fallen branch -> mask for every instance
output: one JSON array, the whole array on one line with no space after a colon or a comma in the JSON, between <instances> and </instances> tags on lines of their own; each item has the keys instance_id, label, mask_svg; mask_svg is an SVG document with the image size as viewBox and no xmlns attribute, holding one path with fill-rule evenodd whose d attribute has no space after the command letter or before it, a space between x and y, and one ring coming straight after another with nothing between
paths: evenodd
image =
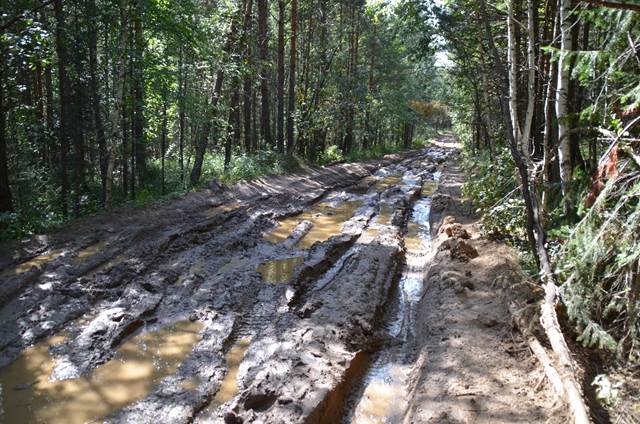
<instances>
[{"instance_id":1,"label":"fallen branch","mask_svg":"<svg viewBox=\"0 0 640 424\"><path fill-rule=\"evenodd\" d=\"M530 349L543 367L545 374L551 385L555 393L562 399L566 399L564 387L560 376L553 364L546 351L536 337L532 334L523 318L519 313L515 304L510 304L509 309L514 321L524 338Z\"/></svg>"},{"instance_id":2,"label":"fallen branch","mask_svg":"<svg viewBox=\"0 0 640 424\"><path fill-rule=\"evenodd\" d=\"M585 404L580 386L576 377L576 367L570 354L559 324L556 311L557 295L557 287L552 279L548 276L544 285L545 295L543 304L541 306L541 314L540 321L560 365L559 374L566 394L565 398L567 401L576 424L585 424L591 422L586 404Z\"/></svg>"}]
</instances>

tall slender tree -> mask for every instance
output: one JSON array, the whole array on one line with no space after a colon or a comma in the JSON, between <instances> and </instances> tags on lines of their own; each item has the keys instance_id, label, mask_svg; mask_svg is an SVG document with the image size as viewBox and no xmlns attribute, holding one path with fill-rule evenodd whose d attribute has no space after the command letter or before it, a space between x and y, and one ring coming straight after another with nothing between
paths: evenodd
<instances>
[{"instance_id":1,"label":"tall slender tree","mask_svg":"<svg viewBox=\"0 0 640 424\"><path fill-rule=\"evenodd\" d=\"M267 146L272 146L270 103L270 84L271 76L269 62L269 32L268 27L269 11L268 0L258 0L258 38L260 65L261 70L259 75L261 90L261 138Z\"/></svg>"},{"instance_id":2,"label":"tall slender tree","mask_svg":"<svg viewBox=\"0 0 640 424\"><path fill-rule=\"evenodd\" d=\"M297 0L291 0L291 31L290 54L289 79L288 105L287 122L287 151L290 155L294 152L295 146L295 138L294 131L296 108L296 71L297 49L298 4Z\"/></svg>"}]
</instances>

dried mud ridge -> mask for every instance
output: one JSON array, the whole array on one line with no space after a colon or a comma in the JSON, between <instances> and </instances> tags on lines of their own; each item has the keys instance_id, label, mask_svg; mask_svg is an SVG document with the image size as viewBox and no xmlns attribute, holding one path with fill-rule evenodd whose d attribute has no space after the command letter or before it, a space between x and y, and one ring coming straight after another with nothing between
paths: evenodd
<instances>
[{"instance_id":1,"label":"dried mud ridge","mask_svg":"<svg viewBox=\"0 0 640 424\"><path fill-rule=\"evenodd\" d=\"M513 265L507 249L480 240L459 197L460 177L452 138L444 137L438 146L377 162L312 169L300 175L267 178L226 188L191 194L164 206L85 219L54 235L3 248L0 293L0 378L2 401L1 422L83 423L95 421L143 423L195 423L552 422L553 399L540 378L543 374L512 331L506 305L493 281Z\"/></svg>"}]
</instances>

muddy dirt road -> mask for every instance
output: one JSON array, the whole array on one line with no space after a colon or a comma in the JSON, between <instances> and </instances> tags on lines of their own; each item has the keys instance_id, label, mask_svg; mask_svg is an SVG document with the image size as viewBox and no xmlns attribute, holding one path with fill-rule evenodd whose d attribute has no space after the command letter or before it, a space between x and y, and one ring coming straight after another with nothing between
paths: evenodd
<instances>
[{"instance_id":1,"label":"muddy dirt road","mask_svg":"<svg viewBox=\"0 0 640 424\"><path fill-rule=\"evenodd\" d=\"M505 302L492 282L514 262L506 248L480 240L459 196L460 178L453 138L445 137L428 149L365 164L337 165L292 176L267 178L226 188L216 187L157 207L84 219L53 235L3 247L0 259L0 387L2 400L1 423L82 423L89 422L172 423L243 423L563 422L540 370L511 327Z\"/></svg>"}]
</instances>

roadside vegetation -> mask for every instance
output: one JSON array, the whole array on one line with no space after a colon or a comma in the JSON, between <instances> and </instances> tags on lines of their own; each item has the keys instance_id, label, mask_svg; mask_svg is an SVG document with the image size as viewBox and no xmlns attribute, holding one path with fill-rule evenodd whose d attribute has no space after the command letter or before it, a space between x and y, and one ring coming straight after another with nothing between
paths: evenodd
<instances>
[{"instance_id":1,"label":"roadside vegetation","mask_svg":"<svg viewBox=\"0 0 640 424\"><path fill-rule=\"evenodd\" d=\"M203 187L213 179L227 183L268 174L286 172L303 165L372 158L409 147L428 136L429 127L447 117L409 106L413 104L427 105L439 98L433 51L423 52L424 38L415 28L410 3L242 0L222 2L137 0L70 2L56 1L38 2L10 1L3 5L0 43L3 53L0 76L0 239L24 238L44 231L78 217L125 205L142 205Z\"/></svg>"},{"instance_id":2,"label":"roadside vegetation","mask_svg":"<svg viewBox=\"0 0 640 424\"><path fill-rule=\"evenodd\" d=\"M611 406L612 421L627 422L638 413L637 399L632 401L638 382L628 376L640 363L640 136L640 10L634 2L508 0L499 2L453 0L441 9L430 9L439 17L440 31L445 37L451 65L448 71L453 89L450 96L456 132L463 142L468 179L463 190L481 214L484 235L505 240L520 250L523 266L533 279L558 288L559 313L579 343L598 352L602 363L594 365L601 373L585 385L593 384L602 404Z\"/></svg>"}]
</instances>

